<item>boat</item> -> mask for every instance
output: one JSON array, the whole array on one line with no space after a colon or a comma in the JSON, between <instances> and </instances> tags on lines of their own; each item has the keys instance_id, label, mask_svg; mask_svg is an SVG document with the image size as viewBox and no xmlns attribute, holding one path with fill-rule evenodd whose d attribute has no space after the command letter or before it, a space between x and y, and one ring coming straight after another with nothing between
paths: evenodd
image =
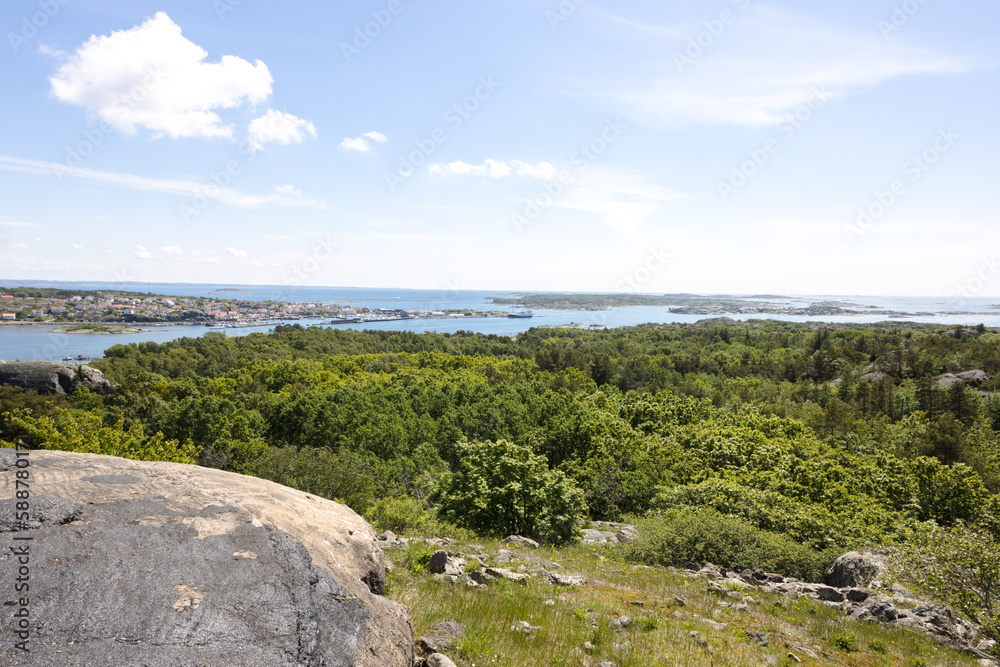
<instances>
[{"instance_id":1,"label":"boat","mask_svg":"<svg viewBox=\"0 0 1000 667\"><path fill-rule=\"evenodd\" d=\"M521 311L514 311L507 314L507 318L531 318L535 316L531 310L523 310Z\"/></svg>"}]
</instances>

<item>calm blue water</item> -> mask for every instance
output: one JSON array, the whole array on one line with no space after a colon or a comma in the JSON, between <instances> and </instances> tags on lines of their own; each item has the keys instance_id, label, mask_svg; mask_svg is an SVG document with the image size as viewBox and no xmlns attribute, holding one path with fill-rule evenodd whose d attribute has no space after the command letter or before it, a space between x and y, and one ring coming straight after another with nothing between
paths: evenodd
<instances>
[{"instance_id":1,"label":"calm blue water","mask_svg":"<svg viewBox=\"0 0 1000 667\"><path fill-rule=\"evenodd\" d=\"M424 310L469 308L479 310L495 309L489 298L516 294L508 292L353 288L136 283L56 283L0 280L0 284L66 288L87 290L114 289L170 295L244 299L252 301L273 300ZM540 326L564 325L574 323L618 327L649 323L695 322L707 316L671 314L665 307L634 307L595 311L536 311L534 319L482 318L435 320L413 320L345 325L336 328L428 332L448 332L467 331L510 336ZM0 326L0 360L60 360L81 355L98 359L112 345L146 341L165 342L184 337L198 337L211 330L203 326L182 326L156 327L153 332L125 335L56 334L52 332L58 325ZM1000 328L1000 306L995 298L969 299L963 302L947 298L817 296L768 299L778 303L801 305L827 300L843 302L858 310L868 306L911 313L934 313L929 316L914 316L898 321L929 322L943 324L983 324ZM887 320L883 315L835 316L820 317L755 315L733 319L753 318L801 322L861 323ZM270 331L271 326L223 330L229 337ZM299 324L321 326L321 320L301 320Z\"/></svg>"}]
</instances>

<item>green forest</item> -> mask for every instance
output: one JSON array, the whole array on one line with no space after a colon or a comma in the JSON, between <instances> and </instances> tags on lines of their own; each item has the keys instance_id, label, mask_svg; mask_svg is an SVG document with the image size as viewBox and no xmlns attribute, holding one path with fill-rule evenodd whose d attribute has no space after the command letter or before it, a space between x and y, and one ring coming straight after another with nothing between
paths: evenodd
<instances>
[{"instance_id":1,"label":"green forest","mask_svg":"<svg viewBox=\"0 0 1000 667\"><path fill-rule=\"evenodd\" d=\"M26 440L31 446L198 464L261 477L346 503L381 529L495 536L517 533L555 544L574 542L588 520L633 521L650 537L629 550L631 559L663 565L695 560L764 568L816 580L835 557L857 547L912 548L922 558L934 557L927 545L973 540L981 557L996 553L1000 529L1000 334L988 329L887 323L849 326L715 320L691 325L652 325L603 331L534 329L514 337L474 334L418 334L277 326L273 333L230 338L218 332L172 342L112 346L95 366L116 384L111 393L52 397L0 386L3 441ZM993 617L991 597L956 602L956 592L932 577L922 582L986 626Z\"/></svg>"}]
</instances>

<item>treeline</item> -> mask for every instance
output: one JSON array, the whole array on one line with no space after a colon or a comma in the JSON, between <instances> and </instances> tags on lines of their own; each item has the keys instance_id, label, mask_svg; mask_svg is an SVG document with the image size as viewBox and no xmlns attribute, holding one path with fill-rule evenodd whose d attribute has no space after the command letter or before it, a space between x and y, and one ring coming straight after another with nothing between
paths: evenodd
<instances>
[{"instance_id":1,"label":"treeline","mask_svg":"<svg viewBox=\"0 0 1000 667\"><path fill-rule=\"evenodd\" d=\"M41 446L87 447L86 451L181 452L175 460L196 456L201 464L260 476L345 502L361 512L385 514L388 502L431 516L435 506L447 507L452 522L469 515L454 495L471 483L506 489L522 510L504 522L534 527L552 541L571 539L578 513L605 520L669 511L712 510L819 551L894 541L916 522L973 523L993 529L1000 514L994 494L998 481L996 379L982 379L938 387L941 374L980 369L991 378L1000 373L1000 336L983 328L946 331L942 327L878 325L831 329L779 323L725 321L698 325L651 326L600 332L534 329L515 338L476 334L424 334L277 327L274 333L230 338L216 331L196 339L114 346L97 365L117 386L104 397L82 392L54 402L14 389L0 392L4 440L28 434ZM560 498L561 510L543 522L526 520L527 514L550 511L523 479L545 480L547 498ZM475 529L490 533L488 518L478 517Z\"/></svg>"}]
</instances>

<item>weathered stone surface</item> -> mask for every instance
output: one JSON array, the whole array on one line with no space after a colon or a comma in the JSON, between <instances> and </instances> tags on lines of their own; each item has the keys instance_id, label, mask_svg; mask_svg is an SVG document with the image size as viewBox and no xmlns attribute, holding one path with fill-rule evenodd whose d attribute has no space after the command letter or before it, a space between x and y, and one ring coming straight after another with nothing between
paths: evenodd
<instances>
[{"instance_id":1,"label":"weathered stone surface","mask_svg":"<svg viewBox=\"0 0 1000 667\"><path fill-rule=\"evenodd\" d=\"M537 549L539 547L539 543L532 539L517 535L509 535L504 541L508 544Z\"/></svg>"},{"instance_id":2,"label":"weathered stone surface","mask_svg":"<svg viewBox=\"0 0 1000 667\"><path fill-rule=\"evenodd\" d=\"M457 667L455 663L446 656L439 653L433 653L426 658L425 663L426 667Z\"/></svg>"},{"instance_id":3,"label":"weathered stone surface","mask_svg":"<svg viewBox=\"0 0 1000 667\"><path fill-rule=\"evenodd\" d=\"M873 580L879 579L886 571L885 557L870 551L851 551L837 558L826 574L825 581L829 586L836 588L857 588L869 586Z\"/></svg>"},{"instance_id":4,"label":"weathered stone surface","mask_svg":"<svg viewBox=\"0 0 1000 667\"><path fill-rule=\"evenodd\" d=\"M178 665L322 665L411 666L413 662L413 628L404 608L382 597L385 587L383 557L370 526L349 508L267 481L195 466L131 461L98 455L37 451L31 453L31 547L31 654L16 653L10 641L0 645L0 664L56 667L64 665L172 667ZM13 452L0 449L0 497L13 498L15 474L8 464ZM10 552L0 553L0 580L13 581L18 563ZM0 635L13 637L13 615L0 614ZM9 531L14 518L3 500L0 523Z\"/></svg>"},{"instance_id":5,"label":"weathered stone surface","mask_svg":"<svg viewBox=\"0 0 1000 667\"><path fill-rule=\"evenodd\" d=\"M447 551L439 550L432 555L428 565L431 573L457 576L463 574L465 563L463 559L450 555Z\"/></svg>"},{"instance_id":6,"label":"weathered stone surface","mask_svg":"<svg viewBox=\"0 0 1000 667\"><path fill-rule=\"evenodd\" d=\"M506 569L500 568L489 567L485 569L486 574L498 579L502 578L503 579L517 583L526 584L527 582L527 574L516 573Z\"/></svg>"},{"instance_id":7,"label":"weathered stone surface","mask_svg":"<svg viewBox=\"0 0 1000 667\"><path fill-rule=\"evenodd\" d=\"M99 394L110 389L111 385L102 372L89 366L70 363L39 361L27 361L25 362L8 362L0 365L0 385L14 386L37 391L41 393L70 394L80 387L85 387Z\"/></svg>"},{"instance_id":8,"label":"weathered stone surface","mask_svg":"<svg viewBox=\"0 0 1000 667\"><path fill-rule=\"evenodd\" d=\"M584 581L582 577L566 574L562 574L551 572L547 576L551 584L562 586L578 586L583 585Z\"/></svg>"}]
</instances>

